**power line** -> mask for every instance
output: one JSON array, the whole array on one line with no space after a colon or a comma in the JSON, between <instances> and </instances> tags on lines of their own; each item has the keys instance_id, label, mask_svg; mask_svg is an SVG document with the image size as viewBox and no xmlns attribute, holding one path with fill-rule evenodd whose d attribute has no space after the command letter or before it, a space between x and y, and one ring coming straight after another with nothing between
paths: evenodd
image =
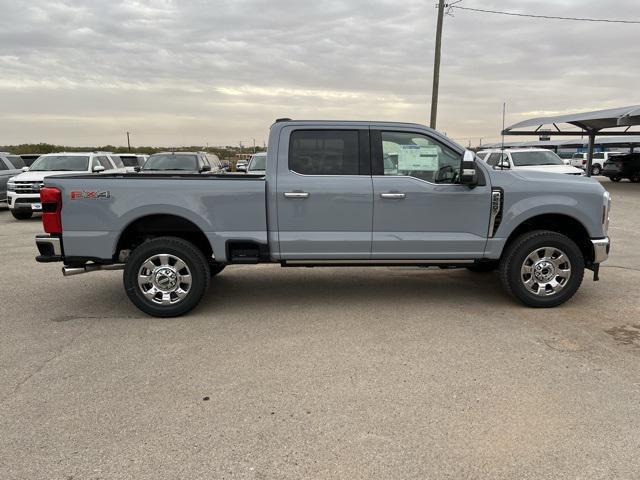
<instances>
[{"instance_id":1,"label":"power line","mask_svg":"<svg viewBox=\"0 0 640 480\"><path fill-rule=\"evenodd\" d=\"M465 7L454 5L446 5L450 8L476 12L511 16L544 19L561 20L575 21L611 23L634 24L640 24L640 20L603 19L591 18L569 17L555 16L543 15L525 14L510 12L491 10Z\"/></svg>"}]
</instances>

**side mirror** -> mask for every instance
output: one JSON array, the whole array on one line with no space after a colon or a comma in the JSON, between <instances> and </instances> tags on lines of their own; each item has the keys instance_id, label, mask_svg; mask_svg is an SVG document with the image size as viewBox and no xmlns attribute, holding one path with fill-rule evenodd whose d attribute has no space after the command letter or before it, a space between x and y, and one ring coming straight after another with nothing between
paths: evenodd
<instances>
[{"instance_id":1,"label":"side mirror","mask_svg":"<svg viewBox=\"0 0 640 480\"><path fill-rule=\"evenodd\" d=\"M235 170L242 172L246 172L246 166L240 166L235 168L237 169Z\"/></svg>"},{"instance_id":2,"label":"side mirror","mask_svg":"<svg viewBox=\"0 0 640 480\"><path fill-rule=\"evenodd\" d=\"M212 169L211 165L207 164L205 164L201 167L200 172L210 172Z\"/></svg>"},{"instance_id":3,"label":"side mirror","mask_svg":"<svg viewBox=\"0 0 640 480\"><path fill-rule=\"evenodd\" d=\"M100 173L104 171L105 171L105 167L100 165L97 165L93 167L92 171L95 173Z\"/></svg>"},{"instance_id":4,"label":"side mirror","mask_svg":"<svg viewBox=\"0 0 640 480\"><path fill-rule=\"evenodd\" d=\"M475 156L473 152L467 149L464 154L461 162L460 171L460 182L462 185L466 185L473 189L477 184L477 173Z\"/></svg>"},{"instance_id":5,"label":"side mirror","mask_svg":"<svg viewBox=\"0 0 640 480\"><path fill-rule=\"evenodd\" d=\"M508 161L506 160L500 160L494 167L494 169L499 170L506 169L510 169L510 165Z\"/></svg>"},{"instance_id":6,"label":"side mirror","mask_svg":"<svg viewBox=\"0 0 640 480\"><path fill-rule=\"evenodd\" d=\"M134 166L134 172L139 173L141 170L141 166Z\"/></svg>"},{"instance_id":7,"label":"side mirror","mask_svg":"<svg viewBox=\"0 0 640 480\"><path fill-rule=\"evenodd\" d=\"M22 172L26 172L29 171L29 167L26 166L21 168Z\"/></svg>"}]
</instances>

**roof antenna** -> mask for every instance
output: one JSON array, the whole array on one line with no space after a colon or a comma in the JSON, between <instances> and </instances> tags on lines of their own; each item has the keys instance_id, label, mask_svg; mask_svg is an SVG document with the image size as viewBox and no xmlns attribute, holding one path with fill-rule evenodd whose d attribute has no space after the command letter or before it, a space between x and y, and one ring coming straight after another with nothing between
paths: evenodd
<instances>
[{"instance_id":1,"label":"roof antenna","mask_svg":"<svg viewBox=\"0 0 640 480\"><path fill-rule=\"evenodd\" d=\"M504 136L505 126L506 106L506 102L503 102L502 124L501 141L501 154L502 158L500 160L501 170L504 170Z\"/></svg>"}]
</instances>

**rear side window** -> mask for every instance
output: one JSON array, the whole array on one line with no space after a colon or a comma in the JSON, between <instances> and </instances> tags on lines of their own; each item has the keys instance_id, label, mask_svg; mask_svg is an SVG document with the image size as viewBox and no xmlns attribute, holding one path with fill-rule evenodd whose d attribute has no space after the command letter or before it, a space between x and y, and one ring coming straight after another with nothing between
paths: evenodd
<instances>
[{"instance_id":1,"label":"rear side window","mask_svg":"<svg viewBox=\"0 0 640 480\"><path fill-rule=\"evenodd\" d=\"M289 155L289 169L294 172L306 175L359 175L359 150L358 131L344 130L298 130L291 133Z\"/></svg>"},{"instance_id":2,"label":"rear side window","mask_svg":"<svg viewBox=\"0 0 640 480\"><path fill-rule=\"evenodd\" d=\"M0 170L7 170L9 169L6 163L7 163L6 160L1 157L0 158Z\"/></svg>"},{"instance_id":3,"label":"rear side window","mask_svg":"<svg viewBox=\"0 0 640 480\"><path fill-rule=\"evenodd\" d=\"M23 159L19 156L12 155L14 156L9 156L5 157L9 160L9 163L16 169L20 169L26 166L23 160Z\"/></svg>"}]
</instances>

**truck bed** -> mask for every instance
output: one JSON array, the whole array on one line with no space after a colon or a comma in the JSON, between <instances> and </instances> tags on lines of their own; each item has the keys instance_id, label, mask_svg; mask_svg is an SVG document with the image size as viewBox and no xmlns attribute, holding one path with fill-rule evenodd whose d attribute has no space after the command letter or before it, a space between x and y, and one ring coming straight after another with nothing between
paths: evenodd
<instances>
[{"instance_id":1,"label":"truck bed","mask_svg":"<svg viewBox=\"0 0 640 480\"><path fill-rule=\"evenodd\" d=\"M201 230L209 240L217 260L226 261L226 240L254 242L267 245L265 178L261 175L207 174L131 174L78 175L49 177L45 179L45 186L57 187L62 192L62 238L65 257L87 258L108 260L113 258L121 234L133 223L146 217L159 216L176 216L188 221Z\"/></svg>"}]
</instances>

